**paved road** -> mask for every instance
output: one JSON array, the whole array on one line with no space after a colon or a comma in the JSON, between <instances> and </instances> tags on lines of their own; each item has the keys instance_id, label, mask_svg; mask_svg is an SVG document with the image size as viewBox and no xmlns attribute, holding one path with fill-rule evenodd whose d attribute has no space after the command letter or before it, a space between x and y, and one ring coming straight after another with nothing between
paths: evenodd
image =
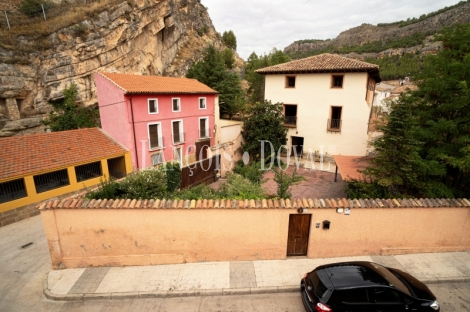
<instances>
[{"instance_id":1,"label":"paved road","mask_svg":"<svg viewBox=\"0 0 470 312\"><path fill-rule=\"evenodd\" d=\"M303 311L299 293L253 295L237 296L190 297L182 298L111 300L104 300L73 302L58 302L46 300L42 293L42 281L51 268L46 241L41 222L40 215L8 226L0 228L0 311L10 312L23 311L84 311L88 312L99 311L196 311L200 312L211 311L279 311L287 312ZM435 293L441 303L443 312L454 311L470 311L470 283L441 284L430 285L431 290ZM29 243L34 243L25 248L21 247Z\"/></svg>"}]
</instances>

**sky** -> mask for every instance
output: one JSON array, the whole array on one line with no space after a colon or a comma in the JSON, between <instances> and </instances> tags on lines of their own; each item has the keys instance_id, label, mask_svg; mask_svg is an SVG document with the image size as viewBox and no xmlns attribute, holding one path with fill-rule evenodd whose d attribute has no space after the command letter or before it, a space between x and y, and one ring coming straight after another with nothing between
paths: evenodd
<instances>
[{"instance_id":1,"label":"sky","mask_svg":"<svg viewBox=\"0 0 470 312\"><path fill-rule=\"evenodd\" d=\"M365 23L373 24L394 22L420 16L457 3L461 0L396 0L392 1L376 0L344 0L340 1L308 0L235 0L201 0L202 4L207 7L208 11L216 30L221 34L225 31L232 30L237 38L237 52L245 61L252 52L259 55L270 52L274 48L282 50L287 46L297 40L308 39L333 39L342 32Z\"/></svg>"}]
</instances>

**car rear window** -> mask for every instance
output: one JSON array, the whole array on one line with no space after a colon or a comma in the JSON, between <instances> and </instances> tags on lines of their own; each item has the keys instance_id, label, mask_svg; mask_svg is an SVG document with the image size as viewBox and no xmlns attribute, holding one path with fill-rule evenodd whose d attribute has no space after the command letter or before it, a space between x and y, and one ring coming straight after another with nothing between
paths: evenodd
<instances>
[{"instance_id":1,"label":"car rear window","mask_svg":"<svg viewBox=\"0 0 470 312\"><path fill-rule=\"evenodd\" d=\"M313 271L315 272L311 272L308 277L311 284L313 288L314 293L320 298L323 298L327 290L326 286L323 284L318 276L317 272Z\"/></svg>"}]
</instances>

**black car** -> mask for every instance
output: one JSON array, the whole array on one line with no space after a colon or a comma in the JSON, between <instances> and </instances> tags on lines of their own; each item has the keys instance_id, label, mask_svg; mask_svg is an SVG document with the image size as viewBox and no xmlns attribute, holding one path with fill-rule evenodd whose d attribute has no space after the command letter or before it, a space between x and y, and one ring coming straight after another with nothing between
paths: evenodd
<instances>
[{"instance_id":1,"label":"black car","mask_svg":"<svg viewBox=\"0 0 470 312\"><path fill-rule=\"evenodd\" d=\"M374 262L351 262L337 263L320 266L305 275L301 281L302 300L306 310L310 312L341 312L364 311L440 311L439 305L435 297L427 286L409 274L399 270L385 267L375 263Z\"/></svg>"}]
</instances>

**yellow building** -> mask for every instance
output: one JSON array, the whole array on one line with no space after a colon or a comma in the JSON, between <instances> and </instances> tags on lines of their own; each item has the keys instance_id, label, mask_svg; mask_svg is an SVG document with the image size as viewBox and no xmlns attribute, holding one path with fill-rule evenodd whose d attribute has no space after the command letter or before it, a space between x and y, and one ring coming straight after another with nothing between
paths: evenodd
<instances>
[{"instance_id":1,"label":"yellow building","mask_svg":"<svg viewBox=\"0 0 470 312\"><path fill-rule=\"evenodd\" d=\"M90 128L67 131L54 132L4 138L0 138L0 227L29 217L39 213L35 207L37 203L46 199L72 194L85 188L99 184L102 179L111 177L120 178L132 171L129 151L111 138L98 128Z\"/></svg>"}]
</instances>

